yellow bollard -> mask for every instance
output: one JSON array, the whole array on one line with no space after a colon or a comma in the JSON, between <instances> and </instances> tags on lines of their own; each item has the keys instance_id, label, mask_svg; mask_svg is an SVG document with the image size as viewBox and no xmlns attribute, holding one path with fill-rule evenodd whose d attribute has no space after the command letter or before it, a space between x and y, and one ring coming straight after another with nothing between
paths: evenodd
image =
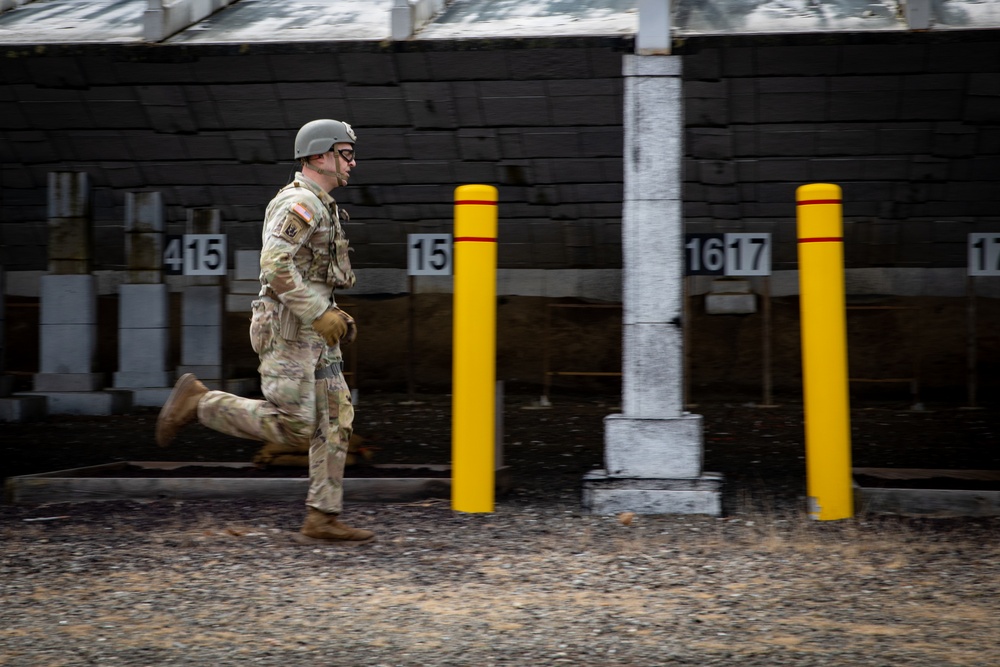
<instances>
[{"instance_id":1,"label":"yellow bollard","mask_svg":"<svg viewBox=\"0 0 1000 667\"><path fill-rule=\"evenodd\" d=\"M853 516L849 399L847 361L841 188L834 184L808 184L796 190L802 350L804 387L807 483L810 516L819 520L838 520Z\"/></svg>"},{"instance_id":2,"label":"yellow bollard","mask_svg":"<svg viewBox=\"0 0 1000 667\"><path fill-rule=\"evenodd\" d=\"M490 512L494 511L496 393L495 383L496 331L496 278L498 221L497 188L486 185L464 185L455 189L453 356L452 421L452 509L464 512Z\"/></svg>"}]
</instances>

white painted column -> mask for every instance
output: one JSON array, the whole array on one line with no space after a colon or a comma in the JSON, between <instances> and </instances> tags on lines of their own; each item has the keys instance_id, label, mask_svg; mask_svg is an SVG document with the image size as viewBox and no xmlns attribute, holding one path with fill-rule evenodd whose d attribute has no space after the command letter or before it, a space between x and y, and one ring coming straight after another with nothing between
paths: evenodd
<instances>
[{"instance_id":1,"label":"white painted column","mask_svg":"<svg viewBox=\"0 0 1000 667\"><path fill-rule=\"evenodd\" d=\"M201 381L211 388L220 389L224 387L222 352L222 337L224 296L222 282L219 276L187 276L185 280L192 283L183 288L181 335L181 358L177 372L178 376L188 372L194 373ZM218 209L189 209L186 230L187 234L221 234L221 215Z\"/></svg>"},{"instance_id":2,"label":"white painted column","mask_svg":"<svg viewBox=\"0 0 1000 667\"><path fill-rule=\"evenodd\" d=\"M48 414L73 414L106 415L126 411L129 406L128 398L118 393L102 391L105 379L103 373L94 372L98 335L96 278L91 273L91 239L90 186L87 174L83 172L52 172L48 179L49 253L49 273L40 279L40 372L34 376L34 394L45 396Z\"/></svg>"},{"instance_id":3,"label":"white painted column","mask_svg":"<svg viewBox=\"0 0 1000 667\"><path fill-rule=\"evenodd\" d=\"M683 227L681 203L683 140L681 61L680 57L628 55L624 56L624 157L625 197L623 213L623 380L622 413L605 417L605 470L595 471L584 479L583 503L589 511L602 514L629 511L648 514L675 513L720 514L720 476L702 473L703 438L701 416L684 412L682 311L683 289Z\"/></svg>"},{"instance_id":4,"label":"white painted column","mask_svg":"<svg viewBox=\"0 0 1000 667\"><path fill-rule=\"evenodd\" d=\"M40 372L34 377L34 389L38 392L84 392L98 390L103 382L100 374L93 372L97 341L97 299L96 280L90 273L91 259L90 183L85 172L53 172L48 175L48 251L49 255L48 274L40 278Z\"/></svg>"},{"instance_id":5,"label":"white painted column","mask_svg":"<svg viewBox=\"0 0 1000 667\"><path fill-rule=\"evenodd\" d=\"M119 339L118 370L114 375L114 387L132 390L133 405L160 406L167 399L173 375L167 371L167 360L170 340L168 286L163 282L162 267L163 237L165 226L164 208L161 194L157 192L126 193L125 210L126 256L128 283L121 286L119 293Z\"/></svg>"}]
</instances>

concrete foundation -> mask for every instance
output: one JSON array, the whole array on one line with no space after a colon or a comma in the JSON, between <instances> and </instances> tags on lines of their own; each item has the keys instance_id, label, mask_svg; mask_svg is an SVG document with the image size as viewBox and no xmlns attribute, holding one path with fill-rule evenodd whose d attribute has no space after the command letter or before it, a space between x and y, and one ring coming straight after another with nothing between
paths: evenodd
<instances>
[{"instance_id":1,"label":"concrete foundation","mask_svg":"<svg viewBox=\"0 0 1000 667\"><path fill-rule=\"evenodd\" d=\"M584 477L582 502L586 511L601 514L629 511L645 514L703 513L716 515L721 512L719 475L702 475L702 418L683 411L683 220L681 206L682 108L680 59L672 56L628 56L624 57L625 95L625 146L641 146L641 150L625 151L625 196L622 225L623 299L622 413L605 418L605 470Z\"/></svg>"}]
</instances>

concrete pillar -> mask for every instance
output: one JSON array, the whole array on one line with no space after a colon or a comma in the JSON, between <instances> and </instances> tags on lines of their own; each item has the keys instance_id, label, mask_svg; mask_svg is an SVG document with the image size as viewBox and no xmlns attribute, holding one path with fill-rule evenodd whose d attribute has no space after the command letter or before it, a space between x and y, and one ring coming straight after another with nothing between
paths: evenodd
<instances>
[{"instance_id":1,"label":"concrete pillar","mask_svg":"<svg viewBox=\"0 0 1000 667\"><path fill-rule=\"evenodd\" d=\"M6 345L5 341L6 321L5 293L6 285L4 266L0 265L0 398L8 397L11 394L13 382L11 377L6 374Z\"/></svg>"},{"instance_id":2,"label":"concrete pillar","mask_svg":"<svg viewBox=\"0 0 1000 667\"><path fill-rule=\"evenodd\" d=\"M624 59L625 92L624 109L625 199L623 213L623 380L622 413L605 417L605 469L592 472L584 480L583 504L590 512L602 514L630 511L649 514L688 513L720 514L721 475L702 472L703 437L701 417L683 410L683 224L681 210L682 117L681 64L680 57L627 55Z\"/></svg>"},{"instance_id":3,"label":"concrete pillar","mask_svg":"<svg viewBox=\"0 0 1000 667\"><path fill-rule=\"evenodd\" d=\"M47 409L50 414L112 414L126 408L119 395L98 391L104 384L103 374L93 371L98 335L96 278L90 274L91 258L90 182L86 173L66 172L49 173L48 190L49 233L49 273L40 279L40 372L34 376L34 392L47 396Z\"/></svg>"},{"instance_id":4,"label":"concrete pillar","mask_svg":"<svg viewBox=\"0 0 1000 667\"><path fill-rule=\"evenodd\" d=\"M6 329L5 306L6 280L4 268L0 265L0 422L21 422L32 421L44 418L46 414L46 399L42 396L12 395L13 389L13 376L6 375L6 345L4 336Z\"/></svg>"},{"instance_id":5,"label":"concrete pillar","mask_svg":"<svg viewBox=\"0 0 1000 667\"><path fill-rule=\"evenodd\" d=\"M211 388L225 388L222 355L222 337L224 297L222 279L218 276L187 276L186 280L189 284L183 288L181 335L181 360L177 372L178 376L188 372L194 373L204 383ZM189 234L221 234L221 215L219 209L189 209L185 232Z\"/></svg>"},{"instance_id":6,"label":"concrete pillar","mask_svg":"<svg viewBox=\"0 0 1000 667\"><path fill-rule=\"evenodd\" d=\"M40 279L40 372L34 378L35 392L86 392L98 390L102 385L101 374L93 372L97 341L97 303L96 280L90 273L92 253L89 180L87 173L53 172L48 175L48 273Z\"/></svg>"},{"instance_id":7,"label":"concrete pillar","mask_svg":"<svg viewBox=\"0 0 1000 667\"><path fill-rule=\"evenodd\" d=\"M162 197L159 192L126 193L125 230L126 263L128 282L119 288L119 339L118 370L114 375L114 387L131 390L133 405L160 406L167 399L172 382L172 374L166 369L170 339L169 314L169 290L162 277L163 238L165 227Z\"/></svg>"}]
</instances>

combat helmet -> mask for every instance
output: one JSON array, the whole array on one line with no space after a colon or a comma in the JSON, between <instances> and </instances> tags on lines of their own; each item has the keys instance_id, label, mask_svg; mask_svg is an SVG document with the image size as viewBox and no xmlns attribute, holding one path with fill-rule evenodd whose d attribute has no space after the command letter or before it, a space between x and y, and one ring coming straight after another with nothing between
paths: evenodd
<instances>
[{"instance_id":1,"label":"combat helmet","mask_svg":"<svg viewBox=\"0 0 1000 667\"><path fill-rule=\"evenodd\" d=\"M335 143L345 143L356 144L356 134L348 123L331 119L317 119L309 122L302 126L296 136L294 146L294 158L299 159L328 152Z\"/></svg>"}]
</instances>

